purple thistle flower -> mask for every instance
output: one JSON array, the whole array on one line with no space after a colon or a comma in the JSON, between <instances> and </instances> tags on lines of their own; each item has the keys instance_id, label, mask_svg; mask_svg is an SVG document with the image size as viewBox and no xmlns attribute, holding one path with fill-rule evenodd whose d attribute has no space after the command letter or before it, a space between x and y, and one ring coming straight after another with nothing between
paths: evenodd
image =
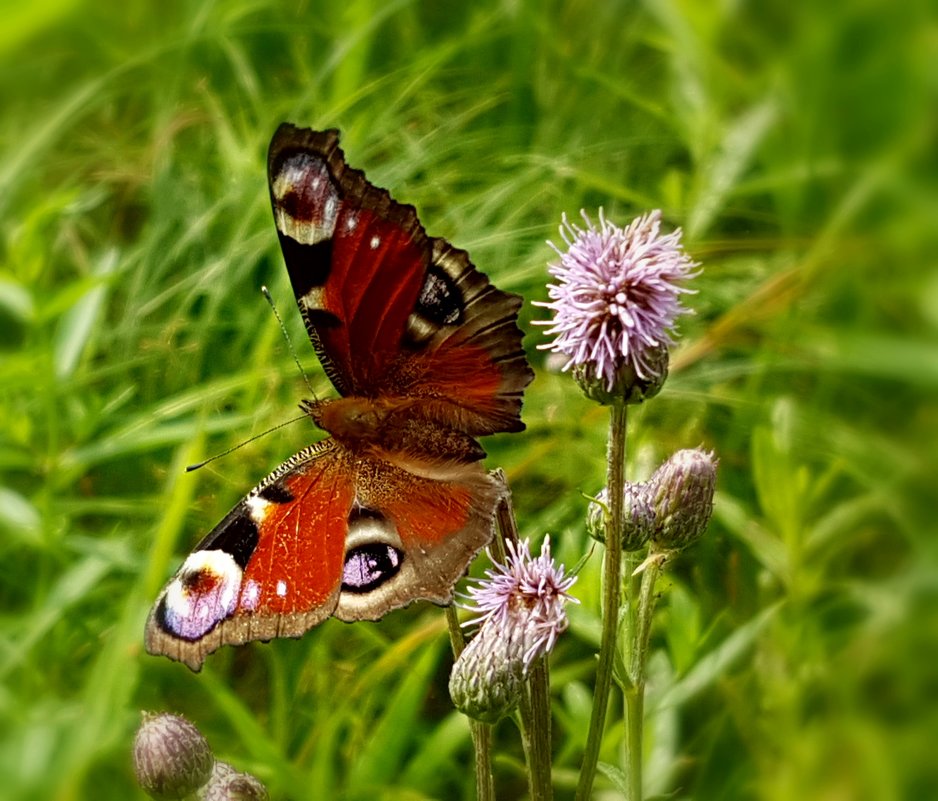
<instances>
[{"instance_id":1,"label":"purple thistle flower","mask_svg":"<svg viewBox=\"0 0 938 801\"><path fill-rule=\"evenodd\" d=\"M531 557L528 540L517 543L507 541L508 554L505 563L497 563L485 572L486 578L468 590L472 604L465 607L477 615L463 625L491 626L505 634L524 634L520 639L525 644L522 656L524 671L528 670L535 659L549 652L568 624L564 607L567 601L578 603L568 592L576 580L576 576L567 576L563 565L555 566L550 551L550 536L545 537L539 557Z\"/></svg>"},{"instance_id":2,"label":"purple thistle flower","mask_svg":"<svg viewBox=\"0 0 938 801\"><path fill-rule=\"evenodd\" d=\"M545 332L556 339L539 347L568 356L564 370L577 366L604 383L607 391L612 392L623 368L627 368L640 380L652 383L666 372L667 362L660 353L675 342L672 336L676 317L689 311L680 302L680 294L692 292L678 283L698 275L697 266L682 249L680 228L668 234L660 234L661 211L655 210L635 219L625 230L606 220L600 209L598 229L584 211L585 229L569 222L565 214L559 231L568 248L565 253L548 241L561 260L548 268L559 283L547 285L550 302L536 304L553 310L553 320L536 322L550 326Z\"/></svg>"},{"instance_id":3,"label":"purple thistle flower","mask_svg":"<svg viewBox=\"0 0 938 801\"><path fill-rule=\"evenodd\" d=\"M567 593L577 578L565 575L564 566L556 567L551 557L549 537L544 542L539 558L532 558L527 540L518 544L508 541L508 555L504 564L495 563L478 585L468 589L475 606L466 606L477 616L463 625L481 624L480 629L460 655L453 667L449 684L450 695L458 709L472 718L491 723L509 713L517 703L522 691L522 681L535 660L549 652L568 624L564 606L567 601L579 602Z\"/></svg>"}]
</instances>

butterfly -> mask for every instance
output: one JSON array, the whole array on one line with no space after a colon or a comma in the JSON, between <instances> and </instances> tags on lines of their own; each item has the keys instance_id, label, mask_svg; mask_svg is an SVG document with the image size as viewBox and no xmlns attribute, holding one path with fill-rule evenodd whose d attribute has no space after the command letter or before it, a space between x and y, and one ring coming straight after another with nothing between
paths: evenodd
<instances>
[{"instance_id":1,"label":"butterfly","mask_svg":"<svg viewBox=\"0 0 938 801\"><path fill-rule=\"evenodd\" d=\"M268 181L276 228L294 294L312 344L339 398L301 401L300 407L330 436L300 450L265 478L199 543L158 596L146 622L145 647L199 670L206 656L223 645L299 636L331 615L344 621L372 620L419 599L447 605L470 561L490 540L502 485L484 469L478 436L524 430L520 415L523 392L532 379L517 321L522 298L496 289L472 264L466 252L426 233L412 206L399 203L346 163L336 130L314 131L283 123L275 133L268 152Z\"/></svg>"}]
</instances>

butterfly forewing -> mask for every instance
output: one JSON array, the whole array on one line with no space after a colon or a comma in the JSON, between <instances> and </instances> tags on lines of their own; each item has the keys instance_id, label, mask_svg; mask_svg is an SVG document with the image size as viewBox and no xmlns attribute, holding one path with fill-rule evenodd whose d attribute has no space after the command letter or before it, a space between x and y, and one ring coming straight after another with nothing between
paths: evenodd
<instances>
[{"instance_id":1,"label":"butterfly forewing","mask_svg":"<svg viewBox=\"0 0 938 801\"><path fill-rule=\"evenodd\" d=\"M521 347L522 334L516 323L521 298L496 289L472 264L465 252L426 235L413 207L395 202L386 191L369 184L360 171L347 167L335 131L312 132L282 124L271 142L268 163L272 202L288 272L309 332L330 377L343 395L362 394L375 397L384 393L434 397L465 409L464 415L474 421L467 432L475 435L520 430L520 394L533 377ZM328 267L321 265L325 252L330 260Z\"/></svg>"}]
</instances>

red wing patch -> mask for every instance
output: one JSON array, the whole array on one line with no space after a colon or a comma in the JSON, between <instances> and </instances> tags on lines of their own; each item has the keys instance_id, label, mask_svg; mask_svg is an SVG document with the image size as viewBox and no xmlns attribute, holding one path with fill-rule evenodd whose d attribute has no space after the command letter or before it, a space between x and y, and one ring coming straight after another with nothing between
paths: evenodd
<instances>
[{"instance_id":1,"label":"red wing patch","mask_svg":"<svg viewBox=\"0 0 938 801\"><path fill-rule=\"evenodd\" d=\"M520 430L520 397L533 375L523 353L517 320L520 298L494 288L463 251L427 235L412 206L396 202L387 191L369 183L362 172L347 166L335 131L315 132L283 124L272 139L267 163L272 204L284 257L298 304L325 370L342 395L373 397L406 395L447 397L464 410L456 415L478 419L469 434Z\"/></svg>"},{"instance_id":2,"label":"red wing patch","mask_svg":"<svg viewBox=\"0 0 938 801\"><path fill-rule=\"evenodd\" d=\"M286 475L275 484L276 495L267 488L246 501L259 530L259 540L244 572L238 610L247 614L280 615L308 613L312 610L330 611L335 604L341 582L349 511L354 497L353 476L348 469L347 460L332 456L317 459Z\"/></svg>"},{"instance_id":3,"label":"red wing patch","mask_svg":"<svg viewBox=\"0 0 938 801\"><path fill-rule=\"evenodd\" d=\"M298 636L334 612L341 586L349 512L354 494L354 473L349 469L348 455L328 441L298 454L255 489L197 546L159 596L147 622L146 641L148 652L165 654L198 670L206 655L226 643L238 643L281 636Z\"/></svg>"}]
</instances>

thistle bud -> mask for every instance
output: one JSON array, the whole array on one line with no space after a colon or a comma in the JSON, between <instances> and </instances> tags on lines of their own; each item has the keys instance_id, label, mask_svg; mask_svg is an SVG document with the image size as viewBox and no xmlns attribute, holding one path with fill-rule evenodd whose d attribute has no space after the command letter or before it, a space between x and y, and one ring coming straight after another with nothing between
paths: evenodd
<instances>
[{"instance_id":1,"label":"thistle bud","mask_svg":"<svg viewBox=\"0 0 938 801\"><path fill-rule=\"evenodd\" d=\"M269 795L263 784L252 775L238 771L232 766L224 762L217 761L214 766L210 777L207 783L197 794L198 801L267 801Z\"/></svg>"},{"instance_id":2,"label":"thistle bud","mask_svg":"<svg viewBox=\"0 0 938 801\"><path fill-rule=\"evenodd\" d=\"M623 508L621 534L623 551L632 551L641 549L652 535L654 529L655 513L649 496L647 484L641 483L625 482L623 490ZM588 510L587 525L589 533L600 542L605 542L605 528L609 507L608 491L605 487L590 505Z\"/></svg>"},{"instance_id":3,"label":"thistle bud","mask_svg":"<svg viewBox=\"0 0 938 801\"><path fill-rule=\"evenodd\" d=\"M468 644L454 664L449 683L449 691L454 704L463 714L482 722L493 723L511 712L519 701L524 668L524 646L516 637L513 642L494 622L482 626L477 634Z\"/></svg>"},{"instance_id":4,"label":"thistle bud","mask_svg":"<svg viewBox=\"0 0 938 801\"><path fill-rule=\"evenodd\" d=\"M653 540L664 549L682 549L696 541L705 531L711 516L716 476L717 462L712 453L699 449L685 449L675 453L657 469L647 484L651 501L654 505L655 517Z\"/></svg>"},{"instance_id":5,"label":"thistle bud","mask_svg":"<svg viewBox=\"0 0 938 801\"><path fill-rule=\"evenodd\" d=\"M207 782L212 772L214 758L208 743L195 726L187 720L177 715L143 713L143 719L134 740L134 765L138 784L151 797L163 801L182 799L198 790Z\"/></svg>"}]
</instances>

